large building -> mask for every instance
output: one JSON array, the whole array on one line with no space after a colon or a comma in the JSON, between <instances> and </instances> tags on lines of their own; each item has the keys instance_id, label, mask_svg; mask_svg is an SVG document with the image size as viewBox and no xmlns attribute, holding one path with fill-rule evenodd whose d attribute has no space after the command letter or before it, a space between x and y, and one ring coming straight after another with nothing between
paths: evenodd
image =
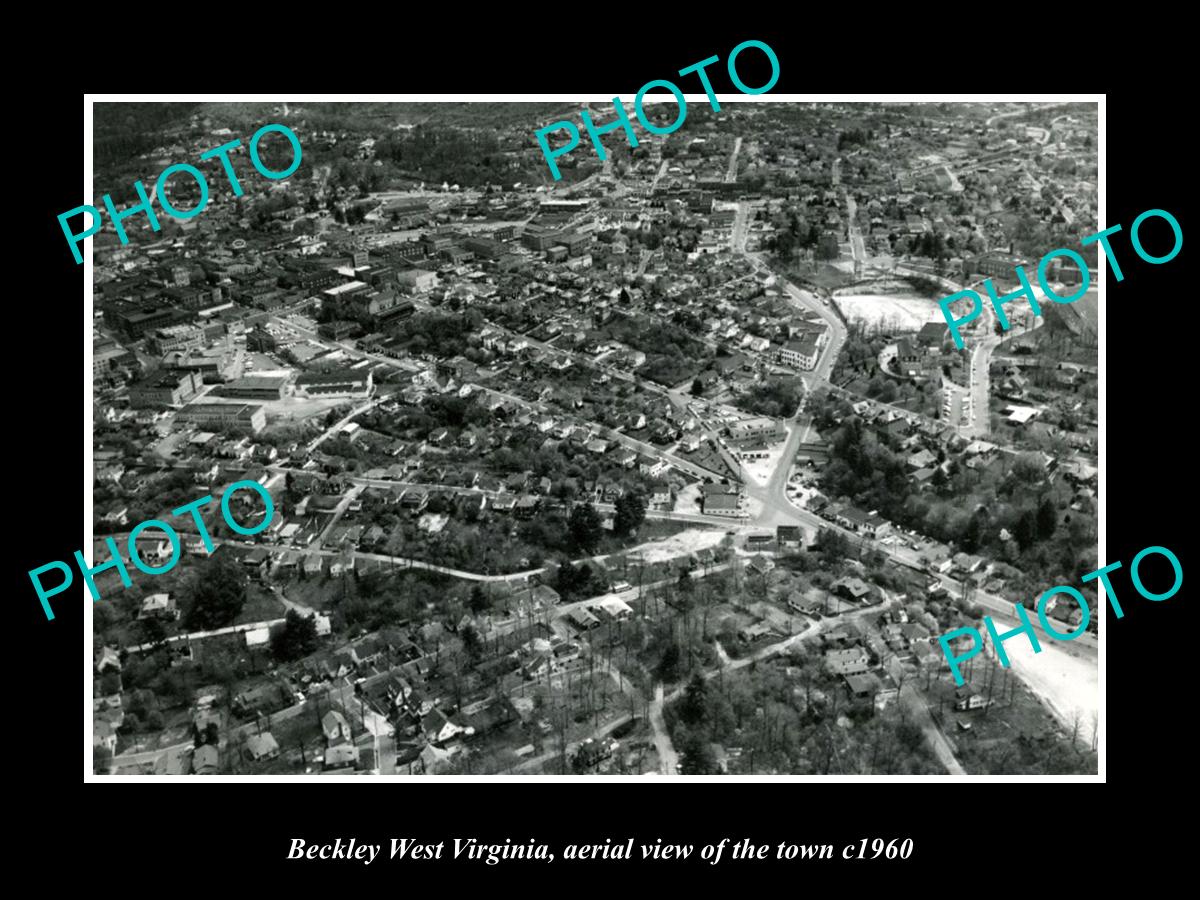
<instances>
[{"instance_id":1,"label":"large building","mask_svg":"<svg viewBox=\"0 0 1200 900\"><path fill-rule=\"evenodd\" d=\"M786 431L779 420L769 417L757 417L736 422L729 426L730 438L735 441L741 441L751 439L759 439L767 441L780 440L786 437Z\"/></svg>"},{"instance_id":2,"label":"large building","mask_svg":"<svg viewBox=\"0 0 1200 900\"><path fill-rule=\"evenodd\" d=\"M112 328L120 330L130 337L136 339L156 328L167 326L176 319L176 313L171 307L159 307L155 308L147 306L124 305L118 308L111 308L105 311L105 320Z\"/></svg>"},{"instance_id":3,"label":"large building","mask_svg":"<svg viewBox=\"0 0 1200 900\"><path fill-rule=\"evenodd\" d=\"M113 341L106 338L102 338L93 340L93 375L100 377L124 367L137 371L139 365L135 354Z\"/></svg>"},{"instance_id":4,"label":"large building","mask_svg":"<svg viewBox=\"0 0 1200 900\"><path fill-rule=\"evenodd\" d=\"M144 381L130 385L129 392L131 406L135 408L150 408L162 406L179 407L197 394L202 385L201 375L193 370L171 370L159 372Z\"/></svg>"},{"instance_id":5,"label":"large building","mask_svg":"<svg viewBox=\"0 0 1200 900\"><path fill-rule=\"evenodd\" d=\"M822 343L822 335L814 332L810 332L801 336L797 339L788 341L780 348L778 355L781 362L792 367L808 371L815 369L820 356L820 351Z\"/></svg>"},{"instance_id":6,"label":"large building","mask_svg":"<svg viewBox=\"0 0 1200 900\"><path fill-rule=\"evenodd\" d=\"M242 377L215 389L212 393L224 397L252 400L278 400L282 398L285 387L289 380L289 376L254 375Z\"/></svg>"},{"instance_id":7,"label":"large building","mask_svg":"<svg viewBox=\"0 0 1200 900\"><path fill-rule=\"evenodd\" d=\"M397 280L408 293L416 293L430 290L438 284L438 278L435 272L419 269L413 269L399 273Z\"/></svg>"},{"instance_id":8,"label":"large building","mask_svg":"<svg viewBox=\"0 0 1200 900\"><path fill-rule=\"evenodd\" d=\"M980 274L994 278L1003 278L1014 281L1018 278L1015 271L1018 266L1024 267L1028 275L1030 263L1027 259L1009 254L992 251L963 262L963 275Z\"/></svg>"},{"instance_id":9,"label":"large building","mask_svg":"<svg viewBox=\"0 0 1200 900\"><path fill-rule=\"evenodd\" d=\"M260 405L245 404L203 403L192 403L180 410L176 417L178 422L219 430L229 429L249 431L256 434L265 427L266 421L264 408Z\"/></svg>"},{"instance_id":10,"label":"large building","mask_svg":"<svg viewBox=\"0 0 1200 900\"><path fill-rule=\"evenodd\" d=\"M233 365L235 355L223 346L219 345L211 348L184 352L172 351L165 354L162 361L166 369L193 369L199 372L202 378L209 383L221 382Z\"/></svg>"},{"instance_id":11,"label":"large building","mask_svg":"<svg viewBox=\"0 0 1200 900\"><path fill-rule=\"evenodd\" d=\"M311 372L300 375L296 381L297 394L305 397L358 396L367 396L374 385L370 368L364 367L359 369L343 369L327 372Z\"/></svg>"},{"instance_id":12,"label":"large building","mask_svg":"<svg viewBox=\"0 0 1200 900\"><path fill-rule=\"evenodd\" d=\"M203 329L184 324L155 329L147 342L151 351L160 355L172 351L184 351L203 348L205 344L205 337Z\"/></svg>"}]
</instances>

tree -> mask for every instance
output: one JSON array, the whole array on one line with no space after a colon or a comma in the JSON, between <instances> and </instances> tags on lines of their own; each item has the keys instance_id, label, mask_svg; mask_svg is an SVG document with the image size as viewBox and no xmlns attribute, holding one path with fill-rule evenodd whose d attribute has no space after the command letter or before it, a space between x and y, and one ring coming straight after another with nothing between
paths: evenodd
<instances>
[{"instance_id":1,"label":"tree","mask_svg":"<svg viewBox=\"0 0 1200 900\"><path fill-rule=\"evenodd\" d=\"M480 584L477 583L472 586L468 600L468 607L472 613L479 614L488 610L490 606L488 598Z\"/></svg>"},{"instance_id":2,"label":"tree","mask_svg":"<svg viewBox=\"0 0 1200 900\"><path fill-rule=\"evenodd\" d=\"M195 572L187 590L191 600L185 616L185 624L191 630L215 629L229 625L240 613L246 601L246 589L245 576L238 569L236 564L224 557L214 556L203 562Z\"/></svg>"},{"instance_id":3,"label":"tree","mask_svg":"<svg viewBox=\"0 0 1200 900\"><path fill-rule=\"evenodd\" d=\"M598 545L603 531L600 517L594 506L589 502L576 505L572 510L569 519L568 528L571 544L575 548L586 553L592 553Z\"/></svg>"},{"instance_id":4,"label":"tree","mask_svg":"<svg viewBox=\"0 0 1200 900\"><path fill-rule=\"evenodd\" d=\"M138 626L144 643L148 644L153 650L164 644L167 636L165 626L157 616L149 616L138 621Z\"/></svg>"},{"instance_id":5,"label":"tree","mask_svg":"<svg viewBox=\"0 0 1200 900\"><path fill-rule=\"evenodd\" d=\"M1036 516L1036 522L1038 537L1043 540L1052 537L1057 526L1057 515L1055 505L1049 497L1044 497L1039 505Z\"/></svg>"},{"instance_id":6,"label":"tree","mask_svg":"<svg viewBox=\"0 0 1200 900\"><path fill-rule=\"evenodd\" d=\"M271 650L277 660L286 662L299 659L315 651L318 643L315 616L304 616L294 609L290 609L286 614L283 628L271 639Z\"/></svg>"},{"instance_id":7,"label":"tree","mask_svg":"<svg viewBox=\"0 0 1200 900\"><path fill-rule=\"evenodd\" d=\"M630 492L624 495L616 500L613 525L615 533L620 536L625 536L638 529L644 520L646 504L642 494Z\"/></svg>"},{"instance_id":8,"label":"tree","mask_svg":"<svg viewBox=\"0 0 1200 900\"><path fill-rule=\"evenodd\" d=\"M679 679L681 660L681 653L678 645L672 639L665 648L657 668L657 673L660 680L669 683Z\"/></svg>"},{"instance_id":9,"label":"tree","mask_svg":"<svg viewBox=\"0 0 1200 900\"><path fill-rule=\"evenodd\" d=\"M1031 509L1027 509L1021 513L1015 527L1015 537L1022 551L1026 550L1036 542L1038 534L1037 514Z\"/></svg>"},{"instance_id":10,"label":"tree","mask_svg":"<svg viewBox=\"0 0 1200 900\"><path fill-rule=\"evenodd\" d=\"M705 724L708 718L707 693L707 681L700 672L696 672L690 680L679 710L680 718L690 726L695 726Z\"/></svg>"},{"instance_id":11,"label":"tree","mask_svg":"<svg viewBox=\"0 0 1200 900\"><path fill-rule=\"evenodd\" d=\"M680 774L695 775L707 775L722 774L711 745L702 734L689 734L684 742L680 756Z\"/></svg>"},{"instance_id":12,"label":"tree","mask_svg":"<svg viewBox=\"0 0 1200 900\"><path fill-rule=\"evenodd\" d=\"M699 377L696 377L693 381L690 391L691 395L699 397L703 395L703 385Z\"/></svg>"},{"instance_id":13,"label":"tree","mask_svg":"<svg viewBox=\"0 0 1200 900\"><path fill-rule=\"evenodd\" d=\"M463 629L460 635L463 643L464 648L473 662L477 662L482 657L483 651L483 641L477 629L471 624L467 624Z\"/></svg>"}]
</instances>

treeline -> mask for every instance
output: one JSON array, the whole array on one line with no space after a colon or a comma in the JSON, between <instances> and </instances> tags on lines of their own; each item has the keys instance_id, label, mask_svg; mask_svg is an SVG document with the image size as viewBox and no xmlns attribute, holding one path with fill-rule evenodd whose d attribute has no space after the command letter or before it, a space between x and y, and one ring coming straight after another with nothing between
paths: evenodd
<instances>
[{"instance_id":1,"label":"treeline","mask_svg":"<svg viewBox=\"0 0 1200 900\"><path fill-rule=\"evenodd\" d=\"M842 686L811 657L791 655L788 668L772 663L753 666L749 675L730 675L706 681L699 673L691 678L681 700L668 709L667 722L685 774L720 774L715 745L740 747L740 755L726 765L730 773L829 774L944 774L943 769L931 755L920 728L897 705L877 714L872 701L846 701Z\"/></svg>"},{"instance_id":2,"label":"treeline","mask_svg":"<svg viewBox=\"0 0 1200 900\"><path fill-rule=\"evenodd\" d=\"M1044 458L1038 453L1001 454L985 466L969 469L962 459L952 456L934 472L931 491L924 492L908 479L907 451L899 451L894 438L885 437L851 413L848 405L822 394L814 398L815 420L820 431L830 437L831 460L822 473L821 488L828 497L845 500L865 510L875 510L886 519L964 551L1015 567L1009 584L1015 589L1041 590L1047 584L1076 582L1095 566L1096 536L1093 505L1085 500L1068 510L1074 492L1060 479L1051 477Z\"/></svg>"},{"instance_id":3,"label":"treeline","mask_svg":"<svg viewBox=\"0 0 1200 900\"><path fill-rule=\"evenodd\" d=\"M784 418L790 417L796 410L804 394L803 382L799 377L775 379L752 386L750 390L736 399L736 406L752 414Z\"/></svg>"}]
</instances>

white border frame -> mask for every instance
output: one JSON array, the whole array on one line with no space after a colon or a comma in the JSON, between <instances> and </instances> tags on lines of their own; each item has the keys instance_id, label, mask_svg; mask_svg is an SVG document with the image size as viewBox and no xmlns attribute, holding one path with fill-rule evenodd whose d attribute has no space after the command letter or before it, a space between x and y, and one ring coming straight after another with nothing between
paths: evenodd
<instances>
[{"instance_id":1,"label":"white border frame","mask_svg":"<svg viewBox=\"0 0 1200 900\"><path fill-rule=\"evenodd\" d=\"M1098 687L1100 694L1097 775L926 775L745 775L664 777L593 775L435 775L343 776L297 775L135 776L93 775L92 767L93 611L86 591L80 596L84 604L84 783L135 782L335 783L424 782L469 783L473 782L664 783L894 782L947 783L978 782L1106 782L1106 604L1098 601ZM1072 102L1097 104L1098 229L1106 228L1106 94L774 94L750 95L717 93L719 103L851 103L855 102L934 103L1047 103ZM553 102L606 103L614 98L608 94L582 93L494 94L298 94L293 102L484 102ZM94 478L92 372L93 277L92 241L84 249L85 304L84 359L84 548L92 547L93 513L90 501ZM98 102L281 102L280 94L84 94L84 198L93 198L93 105ZM1106 333L1105 320L1107 267L1098 263L1099 298L1098 407L1098 560L1106 560ZM688 103L703 103L708 99L704 93L684 93ZM646 95L652 100L671 98L667 92Z\"/></svg>"}]
</instances>

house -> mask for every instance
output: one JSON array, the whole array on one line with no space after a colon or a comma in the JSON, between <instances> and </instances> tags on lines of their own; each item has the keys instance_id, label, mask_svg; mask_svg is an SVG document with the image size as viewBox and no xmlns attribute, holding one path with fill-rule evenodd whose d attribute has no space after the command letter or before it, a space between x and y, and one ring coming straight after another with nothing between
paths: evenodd
<instances>
[{"instance_id":1,"label":"house","mask_svg":"<svg viewBox=\"0 0 1200 900\"><path fill-rule=\"evenodd\" d=\"M803 540L803 533L800 526L777 526L776 533L776 543L779 548L798 548L802 546Z\"/></svg>"},{"instance_id":2,"label":"house","mask_svg":"<svg viewBox=\"0 0 1200 900\"><path fill-rule=\"evenodd\" d=\"M166 620L178 619L179 613L175 599L166 593L156 593L145 598L138 615L138 619L145 619L154 618Z\"/></svg>"},{"instance_id":3,"label":"house","mask_svg":"<svg viewBox=\"0 0 1200 900\"><path fill-rule=\"evenodd\" d=\"M868 669L869 658L866 649L860 645L843 649L830 649L825 652L825 664L830 673L836 675L854 675L866 673Z\"/></svg>"},{"instance_id":4,"label":"house","mask_svg":"<svg viewBox=\"0 0 1200 900\"><path fill-rule=\"evenodd\" d=\"M450 720L441 710L435 707L421 719L422 730L428 740L432 743L443 743L460 734L466 733L467 729Z\"/></svg>"},{"instance_id":5,"label":"house","mask_svg":"<svg viewBox=\"0 0 1200 900\"><path fill-rule=\"evenodd\" d=\"M955 709L962 711L972 710L985 708L989 702L981 695L972 691L967 684L957 689L956 694Z\"/></svg>"},{"instance_id":6,"label":"house","mask_svg":"<svg viewBox=\"0 0 1200 900\"><path fill-rule=\"evenodd\" d=\"M208 743L196 748L193 757L192 764L194 775L214 775L219 773L219 752L216 746Z\"/></svg>"},{"instance_id":7,"label":"house","mask_svg":"<svg viewBox=\"0 0 1200 900\"><path fill-rule=\"evenodd\" d=\"M330 710L322 717L322 728L328 744L332 746L342 743L347 743L352 740L350 727L344 716L338 710Z\"/></svg>"},{"instance_id":8,"label":"house","mask_svg":"<svg viewBox=\"0 0 1200 900\"><path fill-rule=\"evenodd\" d=\"M601 624L600 620L588 610L584 608L577 608L572 610L567 614L567 618L580 630L589 630Z\"/></svg>"},{"instance_id":9,"label":"house","mask_svg":"<svg viewBox=\"0 0 1200 900\"><path fill-rule=\"evenodd\" d=\"M402 497L400 505L405 510L415 515L420 513L427 507L429 500L428 493L421 489L413 488L405 491Z\"/></svg>"},{"instance_id":10,"label":"house","mask_svg":"<svg viewBox=\"0 0 1200 900\"><path fill-rule=\"evenodd\" d=\"M633 611L630 606L617 596L610 596L602 599L593 607L600 610L606 617L614 621L625 621L632 617Z\"/></svg>"},{"instance_id":11,"label":"house","mask_svg":"<svg viewBox=\"0 0 1200 900\"><path fill-rule=\"evenodd\" d=\"M746 565L746 570L748 574L763 577L775 568L775 564L773 560L765 555L760 554L752 557Z\"/></svg>"},{"instance_id":12,"label":"house","mask_svg":"<svg viewBox=\"0 0 1200 900\"><path fill-rule=\"evenodd\" d=\"M324 570L324 557L315 551L311 551L305 557L302 564L302 571L305 576L318 576L322 574Z\"/></svg>"},{"instance_id":13,"label":"house","mask_svg":"<svg viewBox=\"0 0 1200 900\"><path fill-rule=\"evenodd\" d=\"M788 595L787 602L788 606L798 612L811 616L827 614L830 607L830 595L811 588L807 593L803 594L798 591L793 591Z\"/></svg>"},{"instance_id":14,"label":"house","mask_svg":"<svg viewBox=\"0 0 1200 900\"><path fill-rule=\"evenodd\" d=\"M329 772L337 769L339 774L344 771L353 769L358 761L358 749L350 744L340 744L342 745L328 747L325 752L323 763L324 770Z\"/></svg>"},{"instance_id":15,"label":"house","mask_svg":"<svg viewBox=\"0 0 1200 900\"><path fill-rule=\"evenodd\" d=\"M937 462L936 456L927 449L923 449L909 456L907 464L912 470L919 470L931 467Z\"/></svg>"},{"instance_id":16,"label":"house","mask_svg":"<svg viewBox=\"0 0 1200 900\"><path fill-rule=\"evenodd\" d=\"M261 714L269 714L283 708L287 705L283 700L279 686L271 681L243 691L236 695L233 702L234 711L244 717Z\"/></svg>"},{"instance_id":17,"label":"house","mask_svg":"<svg viewBox=\"0 0 1200 900\"><path fill-rule=\"evenodd\" d=\"M102 747L111 754L115 752L117 741L117 735L114 726L106 719L98 719L94 721L93 730L93 749Z\"/></svg>"},{"instance_id":18,"label":"house","mask_svg":"<svg viewBox=\"0 0 1200 900\"><path fill-rule=\"evenodd\" d=\"M872 698L880 689L881 683L878 677L873 673L868 672L863 674L845 675L846 684L851 696L858 698Z\"/></svg>"},{"instance_id":19,"label":"house","mask_svg":"<svg viewBox=\"0 0 1200 900\"><path fill-rule=\"evenodd\" d=\"M246 744L249 753L253 760L257 761L274 759L279 755L280 749L273 735L269 731L260 735L256 734L249 737Z\"/></svg>"},{"instance_id":20,"label":"house","mask_svg":"<svg viewBox=\"0 0 1200 900\"><path fill-rule=\"evenodd\" d=\"M951 560L952 566L952 571L965 575L974 573L980 569L984 562L981 557L963 552L955 553Z\"/></svg>"},{"instance_id":21,"label":"house","mask_svg":"<svg viewBox=\"0 0 1200 900\"><path fill-rule=\"evenodd\" d=\"M615 459L616 463L626 468L631 468L638 462L639 454L634 449L623 449L617 453Z\"/></svg>"},{"instance_id":22,"label":"house","mask_svg":"<svg viewBox=\"0 0 1200 900\"><path fill-rule=\"evenodd\" d=\"M653 478L665 472L670 468L670 464L666 460L644 455L638 456L638 466L641 473Z\"/></svg>"},{"instance_id":23,"label":"house","mask_svg":"<svg viewBox=\"0 0 1200 900\"><path fill-rule=\"evenodd\" d=\"M120 672L122 668L120 658L116 649L106 646L102 648L96 664L96 670L100 675L110 670Z\"/></svg>"},{"instance_id":24,"label":"house","mask_svg":"<svg viewBox=\"0 0 1200 900\"><path fill-rule=\"evenodd\" d=\"M843 577L833 583L832 588L834 593L847 599L859 602L865 602L869 599L871 592L870 587L857 577Z\"/></svg>"}]
</instances>

